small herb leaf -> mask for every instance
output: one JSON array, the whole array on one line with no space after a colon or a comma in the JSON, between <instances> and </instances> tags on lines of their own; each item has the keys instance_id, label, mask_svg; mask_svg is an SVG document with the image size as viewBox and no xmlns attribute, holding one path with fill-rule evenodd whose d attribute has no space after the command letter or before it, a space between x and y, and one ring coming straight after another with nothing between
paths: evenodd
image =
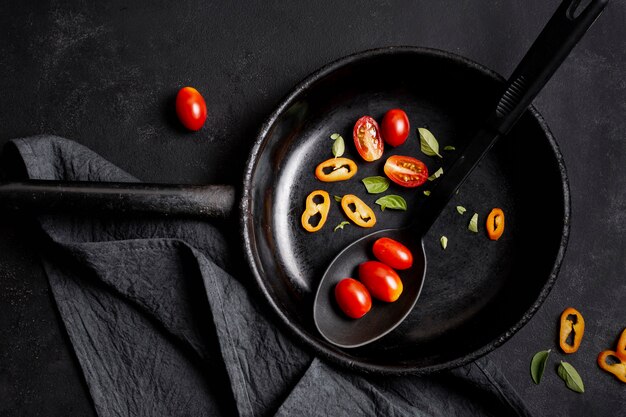
<instances>
[{"instance_id":1,"label":"small herb leaf","mask_svg":"<svg viewBox=\"0 0 626 417\"><path fill-rule=\"evenodd\" d=\"M377 194L381 193L385 191L389 188L390 182L388 179L381 176L374 176L368 177L362 180L369 194Z\"/></svg>"},{"instance_id":2,"label":"small herb leaf","mask_svg":"<svg viewBox=\"0 0 626 417\"><path fill-rule=\"evenodd\" d=\"M443 168L440 167L437 171L436 171L430 176L428 178L429 181L432 181L438 178L442 175L443 175Z\"/></svg>"},{"instance_id":3,"label":"small herb leaf","mask_svg":"<svg viewBox=\"0 0 626 417\"><path fill-rule=\"evenodd\" d=\"M343 221L335 227L333 231L334 232L340 229L344 230L343 229L345 225L349 225L350 223L347 221Z\"/></svg>"},{"instance_id":4,"label":"small herb leaf","mask_svg":"<svg viewBox=\"0 0 626 417\"><path fill-rule=\"evenodd\" d=\"M475 233L478 233L478 214L476 213L475 212L470 220L468 227L468 231L469 230Z\"/></svg>"},{"instance_id":5,"label":"small herb leaf","mask_svg":"<svg viewBox=\"0 0 626 417\"><path fill-rule=\"evenodd\" d=\"M544 351L540 351L535 354L532 359L531 364L531 376L535 384L539 384L542 378L549 355L552 350L546 350Z\"/></svg>"},{"instance_id":6,"label":"small herb leaf","mask_svg":"<svg viewBox=\"0 0 626 417\"><path fill-rule=\"evenodd\" d=\"M431 195L431 191L427 190L423 191L423 192L425 196L429 196Z\"/></svg>"},{"instance_id":7,"label":"small herb leaf","mask_svg":"<svg viewBox=\"0 0 626 417\"><path fill-rule=\"evenodd\" d=\"M584 392L584 385L582 380L580 376L574 367L567 362L561 361L557 371L559 376L564 380L568 388L575 392L582 393Z\"/></svg>"},{"instance_id":8,"label":"small herb leaf","mask_svg":"<svg viewBox=\"0 0 626 417\"><path fill-rule=\"evenodd\" d=\"M332 152L335 157L340 157L344 154L345 150L345 144L344 140L342 136L338 135L336 139L335 138L333 144L332 148Z\"/></svg>"},{"instance_id":9,"label":"small herb leaf","mask_svg":"<svg viewBox=\"0 0 626 417\"><path fill-rule=\"evenodd\" d=\"M331 133L330 139L335 140L341 136L337 133L333 133L332 135Z\"/></svg>"},{"instance_id":10,"label":"small herb leaf","mask_svg":"<svg viewBox=\"0 0 626 417\"><path fill-rule=\"evenodd\" d=\"M444 151L454 151L457 149L453 146L449 146L449 145L443 148Z\"/></svg>"},{"instance_id":11,"label":"small herb leaf","mask_svg":"<svg viewBox=\"0 0 626 417\"><path fill-rule=\"evenodd\" d=\"M420 145L421 151L425 154L429 156L437 156L442 157L439 153L439 144L434 136L428 129L424 128L418 128L418 132L420 137Z\"/></svg>"},{"instance_id":12,"label":"small herb leaf","mask_svg":"<svg viewBox=\"0 0 626 417\"><path fill-rule=\"evenodd\" d=\"M382 211L384 211L386 208L398 210L402 210L407 211L407 204L405 200L401 196L395 195L387 195L376 200L375 203L380 205Z\"/></svg>"},{"instance_id":13,"label":"small herb leaf","mask_svg":"<svg viewBox=\"0 0 626 417\"><path fill-rule=\"evenodd\" d=\"M440 241L443 250L444 248L444 251L447 247L448 239L446 236L441 236Z\"/></svg>"},{"instance_id":14,"label":"small herb leaf","mask_svg":"<svg viewBox=\"0 0 626 417\"><path fill-rule=\"evenodd\" d=\"M462 206L456 206L456 209L459 214L463 215L467 210Z\"/></svg>"},{"instance_id":15,"label":"small herb leaf","mask_svg":"<svg viewBox=\"0 0 626 417\"><path fill-rule=\"evenodd\" d=\"M340 196L335 195L334 197L335 201L340 202L342 201L342 197Z\"/></svg>"}]
</instances>

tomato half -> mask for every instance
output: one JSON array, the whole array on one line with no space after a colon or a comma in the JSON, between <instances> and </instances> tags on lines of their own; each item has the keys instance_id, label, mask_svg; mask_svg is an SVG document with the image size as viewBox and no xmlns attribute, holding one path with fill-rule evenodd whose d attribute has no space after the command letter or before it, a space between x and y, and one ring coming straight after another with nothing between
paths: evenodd
<instances>
[{"instance_id":1,"label":"tomato half","mask_svg":"<svg viewBox=\"0 0 626 417\"><path fill-rule=\"evenodd\" d=\"M388 178L397 184L407 188L418 187L427 181L429 175L427 166L422 162L412 157L406 156L395 155L388 158L384 166L384 171Z\"/></svg>"},{"instance_id":2,"label":"tomato half","mask_svg":"<svg viewBox=\"0 0 626 417\"><path fill-rule=\"evenodd\" d=\"M378 260L391 267L397 270L410 269L413 263L413 258L412 254L408 248L399 242L389 238L384 237L375 241L373 247L373 254Z\"/></svg>"},{"instance_id":3,"label":"tomato half","mask_svg":"<svg viewBox=\"0 0 626 417\"><path fill-rule=\"evenodd\" d=\"M343 312L348 316L355 319L360 318L370 311L372 304L371 296L368 291L362 283L352 278L345 278L338 283L335 288L335 296L337 303Z\"/></svg>"},{"instance_id":4,"label":"tomato half","mask_svg":"<svg viewBox=\"0 0 626 417\"><path fill-rule=\"evenodd\" d=\"M409 136L410 128L409 120L407 115L402 109L390 109L384 116L381 125L381 135L385 143L395 147L403 144Z\"/></svg>"},{"instance_id":5,"label":"tomato half","mask_svg":"<svg viewBox=\"0 0 626 417\"><path fill-rule=\"evenodd\" d=\"M194 87L185 87L178 91L176 99L176 112L179 119L184 126L188 129L194 131L200 130L206 120L207 114L207 109L205 101L201 94Z\"/></svg>"},{"instance_id":6,"label":"tomato half","mask_svg":"<svg viewBox=\"0 0 626 417\"><path fill-rule=\"evenodd\" d=\"M403 291L403 284L398 274L390 267L378 261L368 261L359 265L359 278L373 297L379 300L387 302L393 302L397 300Z\"/></svg>"},{"instance_id":7,"label":"tomato half","mask_svg":"<svg viewBox=\"0 0 626 417\"><path fill-rule=\"evenodd\" d=\"M379 159L383 156L384 145L377 122L371 116L364 116L357 120L353 130L353 137L356 148L360 156L366 161L371 162Z\"/></svg>"}]
</instances>

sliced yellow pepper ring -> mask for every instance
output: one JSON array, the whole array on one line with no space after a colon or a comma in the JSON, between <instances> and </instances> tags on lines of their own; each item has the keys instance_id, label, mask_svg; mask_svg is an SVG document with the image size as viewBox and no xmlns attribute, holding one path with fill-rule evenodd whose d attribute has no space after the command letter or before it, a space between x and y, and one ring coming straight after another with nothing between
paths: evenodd
<instances>
[{"instance_id":1,"label":"sliced yellow pepper ring","mask_svg":"<svg viewBox=\"0 0 626 417\"><path fill-rule=\"evenodd\" d=\"M585 326L584 318L580 312L573 308L569 307L564 310L560 319L560 327L559 344L564 353L573 353L577 351L581 343L583 337Z\"/></svg>"},{"instance_id":2,"label":"sliced yellow pepper ring","mask_svg":"<svg viewBox=\"0 0 626 417\"><path fill-rule=\"evenodd\" d=\"M354 195L348 194L343 196L341 203L342 208L349 219L359 226L367 228L373 227L376 223L376 218L373 210L357 197Z\"/></svg>"},{"instance_id":3,"label":"sliced yellow pepper ring","mask_svg":"<svg viewBox=\"0 0 626 417\"><path fill-rule=\"evenodd\" d=\"M327 182L333 182L346 180L351 178L357 173L357 165L351 160L347 158L333 158L320 163L316 168L315 175L320 181Z\"/></svg>"},{"instance_id":4,"label":"sliced yellow pepper ring","mask_svg":"<svg viewBox=\"0 0 626 417\"><path fill-rule=\"evenodd\" d=\"M330 206L330 198L328 192L321 190L316 190L309 194L306 199L306 207L301 217L302 226L309 232L315 232L321 229L326 222ZM311 219L319 214L320 216L319 222L315 225L311 224ZM321 198L322 202L316 202L316 197Z\"/></svg>"},{"instance_id":5,"label":"sliced yellow pepper ring","mask_svg":"<svg viewBox=\"0 0 626 417\"><path fill-rule=\"evenodd\" d=\"M504 229L505 223L505 219L503 211L499 208L494 208L488 215L486 223L486 227L488 235L491 240L498 240L502 236Z\"/></svg>"},{"instance_id":6,"label":"sliced yellow pepper ring","mask_svg":"<svg viewBox=\"0 0 626 417\"><path fill-rule=\"evenodd\" d=\"M613 351L607 350L600 353L597 359L598 364L600 368L614 375L621 381L626 383L626 363Z\"/></svg>"}]
</instances>

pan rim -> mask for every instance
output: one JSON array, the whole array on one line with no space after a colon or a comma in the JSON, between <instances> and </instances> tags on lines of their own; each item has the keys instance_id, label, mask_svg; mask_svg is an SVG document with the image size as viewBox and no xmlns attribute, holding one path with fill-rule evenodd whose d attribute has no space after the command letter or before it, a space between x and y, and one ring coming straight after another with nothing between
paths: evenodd
<instances>
[{"instance_id":1,"label":"pan rim","mask_svg":"<svg viewBox=\"0 0 626 417\"><path fill-rule=\"evenodd\" d=\"M364 373L392 375L422 375L465 365L487 354L503 344L528 323L547 298L555 283L566 251L570 230L571 203L568 177L563 157L555 138L544 119L534 106L529 106L528 110L543 132L555 157L561 178L563 197L563 226L559 246L554 263L545 284L533 303L512 327L483 347L454 360L430 366L392 365L384 365L363 361L359 361L341 351L333 350L312 334L292 322L272 296L265 284L262 267L255 245L253 219L251 213L252 179L269 131L277 119L303 91L323 77L350 63L363 59L378 56L411 53L443 58L469 67L499 81L505 81L504 77L483 65L457 54L433 48L406 46L390 46L362 51L338 59L327 64L309 75L292 89L280 102L260 128L246 164L240 210L240 224L243 236L245 254L257 288L285 328L303 344L311 349L323 359L347 369Z\"/></svg>"}]
</instances>

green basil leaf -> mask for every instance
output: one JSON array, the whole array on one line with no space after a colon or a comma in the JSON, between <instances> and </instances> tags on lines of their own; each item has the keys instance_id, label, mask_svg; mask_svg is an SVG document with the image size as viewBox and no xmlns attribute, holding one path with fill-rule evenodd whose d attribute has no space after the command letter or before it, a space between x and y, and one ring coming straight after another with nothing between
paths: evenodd
<instances>
[{"instance_id":1,"label":"green basil leaf","mask_svg":"<svg viewBox=\"0 0 626 417\"><path fill-rule=\"evenodd\" d=\"M549 350L541 351L537 352L533 357L531 363L531 376L535 384L539 384L541 380L546 366L547 360L551 351L550 348Z\"/></svg>"},{"instance_id":2,"label":"green basil leaf","mask_svg":"<svg viewBox=\"0 0 626 417\"><path fill-rule=\"evenodd\" d=\"M369 194L377 194L381 193L385 191L389 188L390 182L387 178L380 176L374 176L370 177L367 177L362 180Z\"/></svg>"},{"instance_id":3,"label":"green basil leaf","mask_svg":"<svg viewBox=\"0 0 626 417\"><path fill-rule=\"evenodd\" d=\"M335 157L340 157L344 154L345 150L345 144L344 139L340 136L339 136L334 140L332 148L332 152Z\"/></svg>"},{"instance_id":4,"label":"green basil leaf","mask_svg":"<svg viewBox=\"0 0 626 417\"><path fill-rule=\"evenodd\" d=\"M387 208L397 210L402 210L407 211L407 204L405 200L401 196L395 195L387 195L376 200L375 203L380 205L382 212Z\"/></svg>"},{"instance_id":5,"label":"green basil leaf","mask_svg":"<svg viewBox=\"0 0 626 417\"><path fill-rule=\"evenodd\" d=\"M448 151L454 151L457 149L453 146L448 146L450 145L443 147L443 150Z\"/></svg>"},{"instance_id":6,"label":"green basil leaf","mask_svg":"<svg viewBox=\"0 0 626 417\"><path fill-rule=\"evenodd\" d=\"M342 201L342 197L340 196L335 195L334 197L335 201L340 202Z\"/></svg>"},{"instance_id":7,"label":"green basil leaf","mask_svg":"<svg viewBox=\"0 0 626 417\"><path fill-rule=\"evenodd\" d=\"M441 236L440 241L443 250L444 248L444 251L447 247L448 239L446 236Z\"/></svg>"},{"instance_id":8,"label":"green basil leaf","mask_svg":"<svg viewBox=\"0 0 626 417\"><path fill-rule=\"evenodd\" d=\"M333 231L334 232L340 229L344 230L343 229L345 225L349 225L350 223L347 221L343 221L335 227Z\"/></svg>"},{"instance_id":9,"label":"green basil leaf","mask_svg":"<svg viewBox=\"0 0 626 417\"><path fill-rule=\"evenodd\" d=\"M423 192L425 196L429 196L431 195L431 191L427 190L423 191Z\"/></svg>"},{"instance_id":10,"label":"green basil leaf","mask_svg":"<svg viewBox=\"0 0 626 417\"><path fill-rule=\"evenodd\" d=\"M438 178L442 175L443 175L443 168L440 167L437 171L430 176L428 178L429 181L432 181Z\"/></svg>"},{"instance_id":11,"label":"green basil leaf","mask_svg":"<svg viewBox=\"0 0 626 417\"><path fill-rule=\"evenodd\" d=\"M337 133L333 133L332 135L331 133L330 139L335 140L341 136Z\"/></svg>"},{"instance_id":12,"label":"green basil leaf","mask_svg":"<svg viewBox=\"0 0 626 417\"><path fill-rule=\"evenodd\" d=\"M418 128L418 133L420 137L420 145L421 151L425 154L429 156L437 156L442 157L439 153L439 144L434 136L428 129L424 128Z\"/></svg>"},{"instance_id":13,"label":"green basil leaf","mask_svg":"<svg viewBox=\"0 0 626 417\"><path fill-rule=\"evenodd\" d=\"M475 233L478 233L478 214L476 213L474 213L469 223L468 228L471 231Z\"/></svg>"},{"instance_id":14,"label":"green basil leaf","mask_svg":"<svg viewBox=\"0 0 626 417\"><path fill-rule=\"evenodd\" d=\"M561 361L557 371L559 376L564 380L568 388L573 391L580 393L584 393L584 385L582 380L580 376L573 366L566 362Z\"/></svg>"},{"instance_id":15,"label":"green basil leaf","mask_svg":"<svg viewBox=\"0 0 626 417\"><path fill-rule=\"evenodd\" d=\"M456 209L459 214L463 215L467 210L462 206L456 206Z\"/></svg>"}]
</instances>

